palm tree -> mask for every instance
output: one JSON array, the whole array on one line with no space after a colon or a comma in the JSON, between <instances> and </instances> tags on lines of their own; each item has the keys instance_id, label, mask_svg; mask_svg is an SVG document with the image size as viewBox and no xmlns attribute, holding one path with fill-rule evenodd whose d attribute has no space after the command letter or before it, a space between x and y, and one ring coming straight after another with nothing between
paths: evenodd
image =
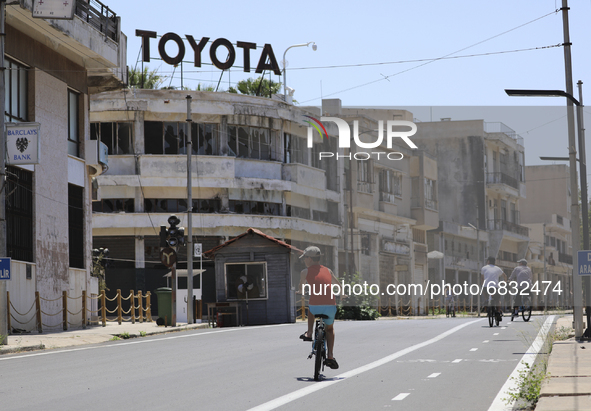
<instances>
[{"instance_id":1,"label":"palm tree","mask_svg":"<svg viewBox=\"0 0 591 411\"><path fill-rule=\"evenodd\" d=\"M134 87L148 89L157 89L164 81L166 77L158 74L156 69L150 71L146 66L143 70L134 68L130 68L128 71L128 83L130 87Z\"/></svg>"},{"instance_id":2,"label":"palm tree","mask_svg":"<svg viewBox=\"0 0 591 411\"><path fill-rule=\"evenodd\" d=\"M246 80L243 80L238 83L236 88L230 87L228 91L231 93L236 93L240 92L241 94L257 96L270 96L277 93L280 89L282 83L277 83L261 77L255 79L250 78Z\"/></svg>"}]
</instances>

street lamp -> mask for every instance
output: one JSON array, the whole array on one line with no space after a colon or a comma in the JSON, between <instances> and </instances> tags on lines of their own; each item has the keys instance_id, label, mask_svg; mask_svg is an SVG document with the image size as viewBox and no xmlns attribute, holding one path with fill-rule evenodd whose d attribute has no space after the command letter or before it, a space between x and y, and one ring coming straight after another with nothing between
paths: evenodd
<instances>
[{"instance_id":1,"label":"street lamp","mask_svg":"<svg viewBox=\"0 0 591 411\"><path fill-rule=\"evenodd\" d=\"M571 194L571 209L572 233L573 263L572 282L574 302L573 312L576 338L583 338L582 307L582 296L580 290L582 285L582 281L579 275L575 275L575 269L578 265L578 253L580 246L579 229L580 223L579 219L578 188L576 169L576 143L571 108L574 103L577 107L577 112L579 155L581 186L581 198L583 209L583 230L584 248L589 249L588 210L584 134L582 119L582 103L569 93L561 90L528 90L506 89L505 92L510 96L566 97L568 101L567 109L569 113L568 135ZM591 314L590 306L586 306L588 325ZM579 81L579 99L582 99L581 81ZM587 301L591 297L587 290ZM589 336L589 328L585 334Z\"/></svg>"},{"instance_id":2,"label":"street lamp","mask_svg":"<svg viewBox=\"0 0 591 411\"><path fill-rule=\"evenodd\" d=\"M284 53L283 56L283 72L284 98L287 103L287 98L286 73L287 63L285 58L288 50L295 47L302 47L306 46L306 47L312 44L312 48L315 52L317 50L317 46L315 42L310 42L306 43L293 45L287 48Z\"/></svg>"}]
</instances>

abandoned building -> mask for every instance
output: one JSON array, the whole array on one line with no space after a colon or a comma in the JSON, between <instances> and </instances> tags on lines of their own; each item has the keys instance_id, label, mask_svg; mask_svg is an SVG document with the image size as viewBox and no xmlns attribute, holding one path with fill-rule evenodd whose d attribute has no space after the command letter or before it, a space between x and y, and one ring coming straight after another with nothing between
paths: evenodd
<instances>
[{"instance_id":1,"label":"abandoned building","mask_svg":"<svg viewBox=\"0 0 591 411\"><path fill-rule=\"evenodd\" d=\"M426 230L437 227L436 163L422 151L401 147L385 148L385 143L375 151L402 152L405 157L397 162L383 158L366 161L347 160L346 149L338 147L338 130L335 124L325 122L327 137L314 132L312 149L307 146L308 126L305 115L320 118L319 109L293 106L280 100L226 93L191 91L130 89L103 93L91 99L91 138L101 141L109 147L109 170L97 178L93 210L93 238L95 247L108 247L111 251L112 264L107 271L107 283L110 288L149 291L164 285L165 268L159 261L159 225L165 225L169 215L177 213L185 226L187 221L186 160L187 94L191 95L191 130L193 154L193 241L203 244L203 250L212 249L252 227L302 250L310 243L319 246L324 254L323 263L341 275L346 271L358 271L364 279L375 283L414 282L417 274L421 283L426 280ZM379 120L394 118L390 110L373 110L367 114L350 113L340 107L340 100L325 100L326 113L336 105L342 111L331 113L348 121L361 120L363 128L376 129ZM214 262L204 258L201 294L204 302L216 302ZM186 260L186 249L179 249L179 269ZM319 152L339 153L342 157L320 158ZM292 278L292 286L296 286L297 278ZM371 138L368 132L361 138Z\"/></svg>"},{"instance_id":2,"label":"abandoned building","mask_svg":"<svg viewBox=\"0 0 591 411\"><path fill-rule=\"evenodd\" d=\"M95 93L124 87L127 80L126 61L126 37L121 31L121 20L109 9L98 10L86 1L76 8L72 19L48 20L33 17L33 0L6 3L6 24L4 72L6 87L5 119L10 126L38 123L40 141L38 162L31 164L8 164L6 196L7 256L11 258L11 281L2 281L10 295L12 328L30 331L36 328L35 314L29 311L35 300L35 291L39 292L44 330L60 330L64 318L54 313L60 313L62 292L66 291L71 298L69 323L80 326L82 322L82 305L81 292L86 291L91 309L90 295L99 293L97 279L91 276L92 246L91 176L102 173L105 160L97 161L96 142L89 141L89 96ZM6 308L6 292L0 292L0 303Z\"/></svg>"}]
</instances>

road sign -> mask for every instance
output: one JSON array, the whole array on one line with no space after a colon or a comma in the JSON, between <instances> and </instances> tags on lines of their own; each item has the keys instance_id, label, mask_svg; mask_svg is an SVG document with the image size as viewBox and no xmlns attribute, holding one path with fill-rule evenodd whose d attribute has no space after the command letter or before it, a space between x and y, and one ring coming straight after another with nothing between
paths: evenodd
<instances>
[{"instance_id":1,"label":"road sign","mask_svg":"<svg viewBox=\"0 0 591 411\"><path fill-rule=\"evenodd\" d=\"M578 267L578 275L584 276L587 275L591 275L591 250L580 250L577 255Z\"/></svg>"},{"instance_id":2,"label":"road sign","mask_svg":"<svg viewBox=\"0 0 591 411\"><path fill-rule=\"evenodd\" d=\"M201 257L202 255L202 244L200 243L195 243L194 246L194 257Z\"/></svg>"},{"instance_id":3,"label":"road sign","mask_svg":"<svg viewBox=\"0 0 591 411\"><path fill-rule=\"evenodd\" d=\"M177 255L175 251L175 250L170 247L166 247L160 251L160 257L161 261L165 266L170 267L171 267L176 263L177 259Z\"/></svg>"},{"instance_id":4,"label":"road sign","mask_svg":"<svg viewBox=\"0 0 591 411\"><path fill-rule=\"evenodd\" d=\"M0 280L11 280L11 258L0 258Z\"/></svg>"}]
</instances>

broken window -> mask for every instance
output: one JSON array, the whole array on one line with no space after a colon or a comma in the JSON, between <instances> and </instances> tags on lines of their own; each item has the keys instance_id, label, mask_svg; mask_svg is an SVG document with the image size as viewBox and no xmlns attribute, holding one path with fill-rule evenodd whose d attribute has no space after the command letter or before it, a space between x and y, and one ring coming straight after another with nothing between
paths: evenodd
<instances>
[{"instance_id":1,"label":"broken window","mask_svg":"<svg viewBox=\"0 0 591 411\"><path fill-rule=\"evenodd\" d=\"M133 154L132 131L133 127L133 123L129 122L105 122L103 123L91 123L90 128L91 136L91 140L99 140L108 147L108 155L121 154Z\"/></svg>"}]
</instances>

